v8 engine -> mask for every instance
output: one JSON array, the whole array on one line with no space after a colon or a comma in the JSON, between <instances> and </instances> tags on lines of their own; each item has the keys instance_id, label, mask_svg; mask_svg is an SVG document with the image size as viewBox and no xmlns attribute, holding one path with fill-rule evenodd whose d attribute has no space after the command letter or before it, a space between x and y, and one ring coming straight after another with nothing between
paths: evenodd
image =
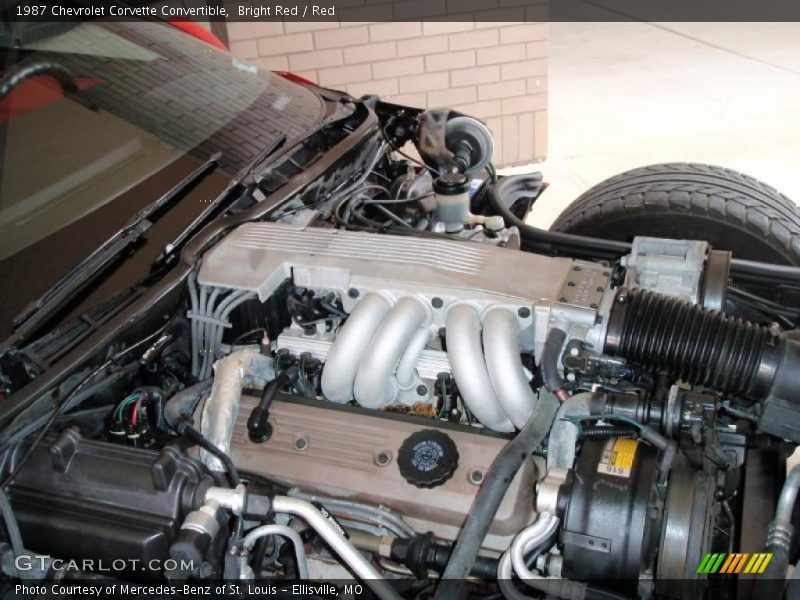
<instances>
[{"instance_id":1,"label":"v8 engine","mask_svg":"<svg viewBox=\"0 0 800 600\"><path fill-rule=\"evenodd\" d=\"M362 580L378 598L526 598L522 591L563 600L775 596L798 553L793 524L800 468L784 478L786 458L800 441L800 337L788 326L799 313L768 294L753 265L702 242L633 236L632 244L546 232L532 232L523 219L543 188L541 175L499 177L491 164L491 135L478 121L451 111L425 111L342 97L345 124L334 132L323 128L284 158L230 186L224 209L211 205L203 234L176 238L183 252L153 266L145 284L26 347L0 352L0 380L14 416L0 433L0 510L8 527L7 544L0 545L0 566L10 578L52 577L53 559L147 560L147 569L126 568L113 575L125 580L189 581ZM114 327L74 364L42 372L43 355L118 310ZM739 580L716 577L707 557L754 555ZM42 558L36 574L22 568L19 557ZM397 155L410 140L421 158ZM40 395L24 403L25 382ZM363 124L358 143L340 151ZM486 180L469 179L486 169Z\"/></svg>"}]
</instances>

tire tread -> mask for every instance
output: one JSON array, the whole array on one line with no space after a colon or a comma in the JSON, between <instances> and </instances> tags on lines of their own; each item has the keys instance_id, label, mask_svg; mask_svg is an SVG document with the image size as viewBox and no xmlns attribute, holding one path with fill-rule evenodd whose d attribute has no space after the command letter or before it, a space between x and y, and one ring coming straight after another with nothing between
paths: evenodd
<instances>
[{"instance_id":1,"label":"tire tread","mask_svg":"<svg viewBox=\"0 0 800 600\"><path fill-rule=\"evenodd\" d=\"M656 214L665 212L693 214L718 219L768 239L778 246L789 262L800 265L800 210L794 202L770 186L752 177L724 167L694 163L665 163L633 169L610 178L596 185L581 195L564 210L551 227L555 231L573 232L590 230L592 221L630 215Z\"/></svg>"}]
</instances>

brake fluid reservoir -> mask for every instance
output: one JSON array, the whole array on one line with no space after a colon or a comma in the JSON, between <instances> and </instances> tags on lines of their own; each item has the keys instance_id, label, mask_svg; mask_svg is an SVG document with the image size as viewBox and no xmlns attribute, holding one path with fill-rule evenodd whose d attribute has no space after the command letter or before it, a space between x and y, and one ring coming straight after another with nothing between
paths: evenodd
<instances>
[{"instance_id":1,"label":"brake fluid reservoir","mask_svg":"<svg viewBox=\"0 0 800 600\"><path fill-rule=\"evenodd\" d=\"M463 173L453 172L439 176L434 182L433 187L436 201L438 218L445 224L445 231L451 233L460 231L469 218L469 179Z\"/></svg>"}]
</instances>

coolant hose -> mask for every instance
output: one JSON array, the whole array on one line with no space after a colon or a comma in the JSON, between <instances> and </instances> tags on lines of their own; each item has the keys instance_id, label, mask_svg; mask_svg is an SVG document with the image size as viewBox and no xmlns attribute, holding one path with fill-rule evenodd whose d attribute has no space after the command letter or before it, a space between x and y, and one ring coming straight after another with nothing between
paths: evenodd
<instances>
[{"instance_id":1,"label":"coolant hose","mask_svg":"<svg viewBox=\"0 0 800 600\"><path fill-rule=\"evenodd\" d=\"M623 242L544 230L527 224L512 212L511 208L520 199L535 198L540 193L542 186L542 173L532 173L504 177L488 189L487 196L492 210L503 217L507 225L516 226L520 232L522 249L531 252L580 258L615 260L631 252L631 245ZM781 265L733 258L731 265L731 275L741 279L765 283L773 285L779 283L796 284L800 283L800 267L792 265Z\"/></svg>"},{"instance_id":2,"label":"coolant hose","mask_svg":"<svg viewBox=\"0 0 800 600\"><path fill-rule=\"evenodd\" d=\"M507 226L516 226L520 232L522 249L536 253L563 255L581 258L598 259L616 259L631 252L631 247L628 243L549 231L528 225L511 211L511 207L520 199L536 197L542 188L542 173L532 173L501 178L498 183L489 187L488 196L490 205L493 210L504 218Z\"/></svg>"},{"instance_id":3,"label":"coolant hose","mask_svg":"<svg viewBox=\"0 0 800 600\"><path fill-rule=\"evenodd\" d=\"M543 382L546 389L563 401L570 397L566 389L567 383L561 376L558 369L558 365L560 360L560 355L566 339L567 335L565 331L556 327L552 327L548 333L543 348L541 362L541 370Z\"/></svg>"},{"instance_id":4,"label":"coolant hose","mask_svg":"<svg viewBox=\"0 0 800 600\"><path fill-rule=\"evenodd\" d=\"M183 418L192 416L200 400L210 392L213 382L213 378L208 378L184 389L175 393L166 403L164 409L164 417L168 425L174 429Z\"/></svg>"},{"instance_id":5,"label":"coolant hose","mask_svg":"<svg viewBox=\"0 0 800 600\"><path fill-rule=\"evenodd\" d=\"M466 578L471 571L477 556L498 509L515 475L523 463L540 444L549 431L558 407L557 402L552 396L542 395L527 423L513 439L507 443L497 456L488 470L483 484L479 490L464 523L435 595L436 600L442 600L462 597L466 589Z\"/></svg>"}]
</instances>

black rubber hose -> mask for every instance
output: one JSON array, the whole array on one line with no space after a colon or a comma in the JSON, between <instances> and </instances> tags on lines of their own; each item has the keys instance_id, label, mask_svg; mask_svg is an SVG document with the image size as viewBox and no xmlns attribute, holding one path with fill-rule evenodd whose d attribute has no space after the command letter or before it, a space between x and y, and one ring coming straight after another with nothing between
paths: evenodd
<instances>
[{"instance_id":1,"label":"black rubber hose","mask_svg":"<svg viewBox=\"0 0 800 600\"><path fill-rule=\"evenodd\" d=\"M209 393L213 384L213 378L208 378L184 389L175 393L165 404L164 409L164 417L168 425L174 429L181 420L187 417L191 417L195 410L197 405L202 398Z\"/></svg>"},{"instance_id":2,"label":"black rubber hose","mask_svg":"<svg viewBox=\"0 0 800 600\"><path fill-rule=\"evenodd\" d=\"M466 590L466 577L471 572L477 556L498 509L515 475L521 466L539 446L549 431L556 414L558 403L552 396L542 395L531 416L520 431L499 453L486 473L486 477L474 500L455 545L436 591L435 598L439 600L463 597Z\"/></svg>"},{"instance_id":3,"label":"black rubber hose","mask_svg":"<svg viewBox=\"0 0 800 600\"><path fill-rule=\"evenodd\" d=\"M786 589L786 600L800 600L800 569L794 568Z\"/></svg>"},{"instance_id":4,"label":"black rubber hose","mask_svg":"<svg viewBox=\"0 0 800 600\"><path fill-rule=\"evenodd\" d=\"M503 217L507 225L516 226L520 232L522 250L546 254L563 255L579 258L594 259L616 259L631 252L631 246L627 243L548 231L527 224L510 210L518 200L537 196L542 186L542 173L533 173L522 175L504 177L489 189L488 194L490 206L495 212Z\"/></svg>"},{"instance_id":5,"label":"black rubber hose","mask_svg":"<svg viewBox=\"0 0 800 600\"><path fill-rule=\"evenodd\" d=\"M248 419L247 426L250 440L256 443L264 443L271 437L272 429L268 421L269 417L269 410L276 394L284 387L296 381L299 374L297 369L291 368L283 371L274 379L266 385L262 393L261 399L258 405L254 407Z\"/></svg>"},{"instance_id":6,"label":"black rubber hose","mask_svg":"<svg viewBox=\"0 0 800 600\"><path fill-rule=\"evenodd\" d=\"M430 569L440 573L445 567L452 552L452 546L450 542L435 539L432 532L418 534L412 538L395 538L391 545L390 551L392 560L399 562L409 567L419 579L424 578ZM470 575L492 582L497 576L498 558L478 556L473 566Z\"/></svg>"},{"instance_id":7,"label":"black rubber hose","mask_svg":"<svg viewBox=\"0 0 800 600\"><path fill-rule=\"evenodd\" d=\"M646 367L666 372L693 385L699 385L722 393L761 399L768 393L778 360L784 336L774 334L767 328L694 305L686 301L640 289L630 290L622 289L617 294L610 312L605 352L623 357Z\"/></svg>"},{"instance_id":8,"label":"black rubber hose","mask_svg":"<svg viewBox=\"0 0 800 600\"><path fill-rule=\"evenodd\" d=\"M568 256L575 258L615 260L631 252L631 245L623 242L549 231L528 225L510 210L518 200L537 196L542 188L542 175L537 173L504 177L486 191L490 206L495 213L501 215L508 225L516 226L520 232L522 250L545 254ZM731 265L731 274L734 278L772 285L779 283L800 285L800 267L774 264L733 258Z\"/></svg>"},{"instance_id":9,"label":"black rubber hose","mask_svg":"<svg viewBox=\"0 0 800 600\"><path fill-rule=\"evenodd\" d=\"M754 600L778 600L783 598L783 594L786 583L786 576L789 565L789 559L788 550L783 546L767 546L766 551L772 553L772 558L763 573L758 576L754 587L753 596Z\"/></svg>"},{"instance_id":10,"label":"black rubber hose","mask_svg":"<svg viewBox=\"0 0 800 600\"><path fill-rule=\"evenodd\" d=\"M228 480L232 487L237 487L241 482L236 466L228 454L218 448L198 431L189 425L188 420L178 424L178 430L185 438L209 452L221 461L225 467L228 475Z\"/></svg>"},{"instance_id":11,"label":"black rubber hose","mask_svg":"<svg viewBox=\"0 0 800 600\"><path fill-rule=\"evenodd\" d=\"M541 359L541 368L543 384L547 390L559 397L562 401L566 399L566 391L567 383L561 376L558 370L558 365L561 351L566 340L567 335L565 331L554 327L549 331L544 344Z\"/></svg>"}]
</instances>

